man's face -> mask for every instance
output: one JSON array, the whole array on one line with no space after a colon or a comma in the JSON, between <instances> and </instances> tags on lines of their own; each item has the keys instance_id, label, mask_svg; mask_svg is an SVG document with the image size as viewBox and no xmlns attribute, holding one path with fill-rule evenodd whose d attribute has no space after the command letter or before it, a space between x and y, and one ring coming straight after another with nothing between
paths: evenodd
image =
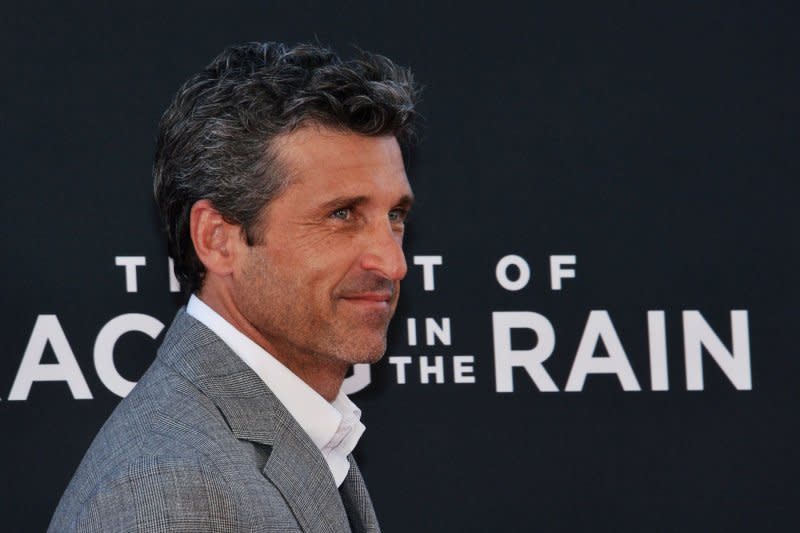
<instances>
[{"instance_id":1,"label":"man's face","mask_svg":"<svg viewBox=\"0 0 800 533\"><path fill-rule=\"evenodd\" d=\"M394 137L368 137L307 125L277 140L279 162L287 172L289 184L282 194L266 207L257 245L249 248L241 269L233 276L234 296L242 313L267 341L267 347L276 357L294 365L312 365L316 362L350 364L378 361L385 351L387 327L397 305L400 280L405 276L407 268L402 248L404 221L412 200L412 193L406 176L399 146Z\"/></svg>"}]
</instances>

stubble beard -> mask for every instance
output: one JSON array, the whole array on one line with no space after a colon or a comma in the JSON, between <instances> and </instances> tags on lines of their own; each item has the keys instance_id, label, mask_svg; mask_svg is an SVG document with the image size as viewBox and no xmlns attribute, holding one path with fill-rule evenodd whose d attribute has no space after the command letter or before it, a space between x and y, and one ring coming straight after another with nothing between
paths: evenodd
<instances>
[{"instance_id":1,"label":"stubble beard","mask_svg":"<svg viewBox=\"0 0 800 533\"><path fill-rule=\"evenodd\" d=\"M350 315L350 304L335 296L331 306L332 311L329 320L308 321L305 337L309 340L307 345L313 348L314 355L319 358L339 361L349 366L353 364L370 364L378 362L386 353L388 327L396 308L397 293L393 295L390 311L375 311L371 313Z\"/></svg>"},{"instance_id":2,"label":"stubble beard","mask_svg":"<svg viewBox=\"0 0 800 533\"><path fill-rule=\"evenodd\" d=\"M339 366L346 370L353 364L366 363L371 364L380 360L386 352L388 325L395 311L398 293L392 286L392 301L390 312L376 312L363 317L347 316L347 304L334 294L329 313L323 312L315 308L315 302L302 297L304 293L296 279L275 275L276 270L261 257L254 257L243 271L244 281L236 291L241 311L252 325L270 344L269 350L277 358L287 363L291 361L304 365L314 365ZM385 285L386 280L376 281L369 274L366 279L349 283L350 289L369 290Z\"/></svg>"}]
</instances>

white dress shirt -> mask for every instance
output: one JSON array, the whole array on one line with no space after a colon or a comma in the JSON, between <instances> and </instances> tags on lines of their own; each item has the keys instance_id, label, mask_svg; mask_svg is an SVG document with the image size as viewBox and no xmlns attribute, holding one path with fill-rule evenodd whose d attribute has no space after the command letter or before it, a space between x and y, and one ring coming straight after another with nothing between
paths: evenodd
<instances>
[{"instance_id":1,"label":"white dress shirt","mask_svg":"<svg viewBox=\"0 0 800 533\"><path fill-rule=\"evenodd\" d=\"M192 295L187 305L187 312L205 325L221 339L259 376L309 436L321 452L332 474L337 486L341 486L349 470L348 456L352 451L366 428L360 421L361 410L342 392L330 403L274 357L231 324L196 296Z\"/></svg>"}]
</instances>

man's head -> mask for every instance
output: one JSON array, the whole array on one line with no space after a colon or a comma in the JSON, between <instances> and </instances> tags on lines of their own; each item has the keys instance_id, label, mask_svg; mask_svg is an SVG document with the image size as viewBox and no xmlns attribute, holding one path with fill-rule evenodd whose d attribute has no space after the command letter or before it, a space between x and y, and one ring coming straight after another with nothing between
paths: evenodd
<instances>
[{"instance_id":1,"label":"man's head","mask_svg":"<svg viewBox=\"0 0 800 533\"><path fill-rule=\"evenodd\" d=\"M178 280L187 293L196 292L202 285L206 269L195 253L190 237L189 218L191 208L197 200L208 199L229 222L239 224L250 244L256 243L255 232L267 204L279 195L288 182L276 153L275 140L307 124L318 124L334 130L372 136L394 136L403 148L413 139L414 131L416 90L411 73L382 56L364 53L357 59L344 61L330 50L307 44L290 47L280 43L250 43L227 48L204 69L184 82L162 118L159 126L154 167L154 192L165 226Z\"/></svg>"},{"instance_id":2,"label":"man's head","mask_svg":"<svg viewBox=\"0 0 800 533\"><path fill-rule=\"evenodd\" d=\"M177 274L186 290L200 294L228 319L300 375L324 361L336 366L377 360L385 350L386 328L396 306L400 280L407 268L401 248L405 217L412 200L400 149L413 135L415 91L410 73L382 57L365 54L358 60L343 61L329 51L306 45L291 48L276 44L231 47L183 86L161 121L154 173L156 197L166 225Z\"/></svg>"}]
</instances>

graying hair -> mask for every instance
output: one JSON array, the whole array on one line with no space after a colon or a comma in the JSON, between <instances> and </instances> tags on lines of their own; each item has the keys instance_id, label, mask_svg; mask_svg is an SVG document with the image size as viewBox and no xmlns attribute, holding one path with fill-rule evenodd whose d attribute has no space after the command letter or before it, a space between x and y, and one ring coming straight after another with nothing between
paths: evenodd
<instances>
[{"instance_id":1,"label":"graying hair","mask_svg":"<svg viewBox=\"0 0 800 533\"><path fill-rule=\"evenodd\" d=\"M159 123L153 172L155 198L167 233L170 254L175 264L175 273L186 293L200 289L206 272L192 245L189 219L192 206L199 200L207 198L228 222L240 225L249 246L258 243L255 235L265 206L281 192L286 182L276 160L272 140L305 124L314 123L330 128L373 136L394 135L405 150L414 138L415 108L418 93L411 72L380 55L361 52L358 58L344 61L329 49L307 44L290 47L280 43L248 43L227 48L206 67L183 83Z\"/></svg>"}]
</instances>

